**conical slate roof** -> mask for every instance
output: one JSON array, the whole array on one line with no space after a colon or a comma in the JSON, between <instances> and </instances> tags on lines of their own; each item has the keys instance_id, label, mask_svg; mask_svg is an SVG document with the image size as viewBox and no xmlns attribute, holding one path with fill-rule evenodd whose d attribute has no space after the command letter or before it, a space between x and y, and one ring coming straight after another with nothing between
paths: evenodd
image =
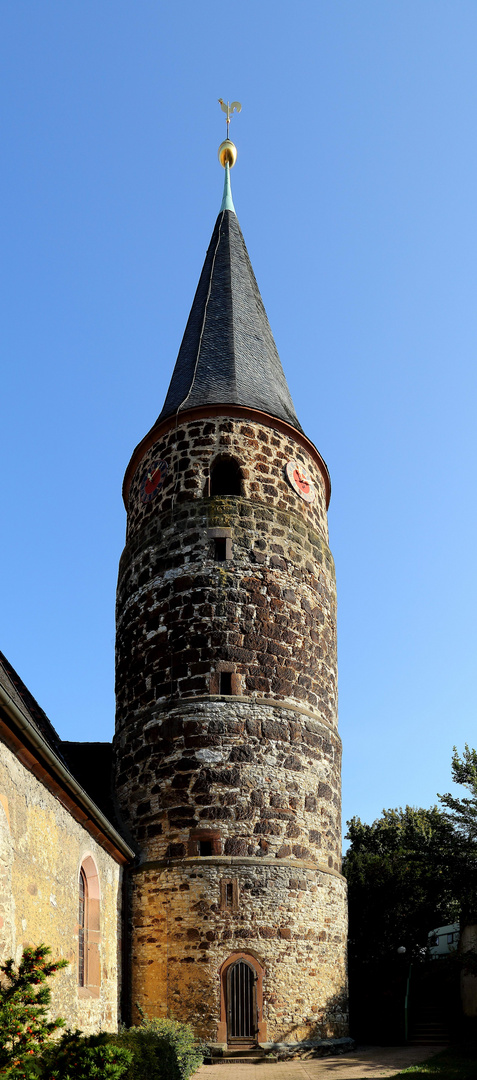
<instances>
[{"instance_id":1,"label":"conical slate roof","mask_svg":"<svg viewBox=\"0 0 477 1080\"><path fill-rule=\"evenodd\" d=\"M235 404L257 409L285 421L301 431L283 370L231 198L226 167L224 198L213 232L164 405L156 424L181 410L214 404Z\"/></svg>"}]
</instances>

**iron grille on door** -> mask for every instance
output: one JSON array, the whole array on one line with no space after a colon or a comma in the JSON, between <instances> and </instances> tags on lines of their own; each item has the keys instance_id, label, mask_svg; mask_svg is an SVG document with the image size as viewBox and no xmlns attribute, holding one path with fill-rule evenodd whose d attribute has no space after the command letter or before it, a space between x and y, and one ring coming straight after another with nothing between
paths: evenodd
<instances>
[{"instance_id":1,"label":"iron grille on door","mask_svg":"<svg viewBox=\"0 0 477 1080\"><path fill-rule=\"evenodd\" d=\"M229 975L229 1038L253 1038L256 1033L255 1015L256 1011L255 1000L255 972L245 961L240 961L231 967Z\"/></svg>"}]
</instances>

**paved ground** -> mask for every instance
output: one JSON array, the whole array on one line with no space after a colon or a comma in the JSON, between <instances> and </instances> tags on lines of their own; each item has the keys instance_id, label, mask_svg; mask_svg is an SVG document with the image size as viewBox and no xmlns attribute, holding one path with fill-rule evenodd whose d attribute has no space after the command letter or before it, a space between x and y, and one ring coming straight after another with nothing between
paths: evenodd
<instances>
[{"instance_id":1,"label":"paved ground","mask_svg":"<svg viewBox=\"0 0 477 1080\"><path fill-rule=\"evenodd\" d=\"M398 1071L420 1062L443 1048L427 1047L359 1047L356 1051L337 1057L330 1057L305 1061L296 1060L289 1062L249 1064L218 1064L210 1066L203 1065L194 1076L201 1080L374 1080L394 1076Z\"/></svg>"}]
</instances>

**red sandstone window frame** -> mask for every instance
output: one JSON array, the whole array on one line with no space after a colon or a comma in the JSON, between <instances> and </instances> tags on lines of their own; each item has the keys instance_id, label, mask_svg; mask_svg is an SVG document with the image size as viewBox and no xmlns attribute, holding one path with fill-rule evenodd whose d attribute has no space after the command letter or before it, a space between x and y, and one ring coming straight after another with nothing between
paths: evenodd
<instances>
[{"instance_id":1,"label":"red sandstone window frame","mask_svg":"<svg viewBox=\"0 0 477 1080\"><path fill-rule=\"evenodd\" d=\"M231 528L214 527L208 529L208 537L211 544L211 554L215 561L231 561L233 554L232 532Z\"/></svg>"},{"instance_id":2,"label":"red sandstone window frame","mask_svg":"<svg viewBox=\"0 0 477 1080\"><path fill-rule=\"evenodd\" d=\"M77 930L78 942L78 996L84 998L99 998L101 981L100 948L101 941L100 920L100 886L98 870L93 855L85 854L82 859L78 874L78 926Z\"/></svg>"},{"instance_id":3,"label":"red sandstone window frame","mask_svg":"<svg viewBox=\"0 0 477 1080\"><path fill-rule=\"evenodd\" d=\"M200 848L201 842L210 843L211 849L209 857L222 854L222 843L219 829L195 829L190 832L188 843L188 856L208 857L201 853Z\"/></svg>"},{"instance_id":4,"label":"red sandstone window frame","mask_svg":"<svg viewBox=\"0 0 477 1080\"><path fill-rule=\"evenodd\" d=\"M238 912L239 908L239 884L237 878L223 878L220 882L220 911Z\"/></svg>"},{"instance_id":5,"label":"red sandstone window frame","mask_svg":"<svg viewBox=\"0 0 477 1080\"><path fill-rule=\"evenodd\" d=\"M236 671L236 664L226 661L217 661L216 670L211 672L209 679L209 693L214 696L242 696L242 675ZM221 677L223 674L230 675L230 692L226 695L222 688L222 681Z\"/></svg>"}]
</instances>

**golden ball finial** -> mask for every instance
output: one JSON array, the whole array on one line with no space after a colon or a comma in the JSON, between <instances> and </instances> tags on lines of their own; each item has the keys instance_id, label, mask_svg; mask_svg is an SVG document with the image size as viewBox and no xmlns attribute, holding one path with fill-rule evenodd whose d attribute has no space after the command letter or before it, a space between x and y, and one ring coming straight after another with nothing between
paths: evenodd
<instances>
[{"instance_id":1,"label":"golden ball finial","mask_svg":"<svg viewBox=\"0 0 477 1080\"><path fill-rule=\"evenodd\" d=\"M223 167L227 164L231 167L235 164L237 157L237 150L235 145L231 140L227 139L221 143L218 152L218 157L220 162Z\"/></svg>"}]
</instances>

